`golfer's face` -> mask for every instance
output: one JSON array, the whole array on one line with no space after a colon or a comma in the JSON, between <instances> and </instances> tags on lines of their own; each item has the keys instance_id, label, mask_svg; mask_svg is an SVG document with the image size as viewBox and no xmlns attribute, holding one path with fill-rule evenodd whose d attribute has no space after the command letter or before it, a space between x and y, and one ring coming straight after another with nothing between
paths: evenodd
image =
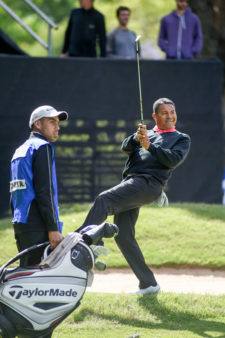
<instances>
[{"instance_id":1,"label":"golfer's face","mask_svg":"<svg viewBox=\"0 0 225 338\"><path fill-rule=\"evenodd\" d=\"M42 135L50 142L54 142L56 141L58 137L59 125L59 119L58 117L54 117L52 118L43 118L40 120L38 121L40 122L39 126L39 130Z\"/></svg>"},{"instance_id":2,"label":"golfer's face","mask_svg":"<svg viewBox=\"0 0 225 338\"><path fill-rule=\"evenodd\" d=\"M153 113L153 117L159 129L166 130L173 128L175 126L177 119L177 117L175 109L173 105L171 104L163 104L159 106L158 112L157 114Z\"/></svg>"}]
</instances>

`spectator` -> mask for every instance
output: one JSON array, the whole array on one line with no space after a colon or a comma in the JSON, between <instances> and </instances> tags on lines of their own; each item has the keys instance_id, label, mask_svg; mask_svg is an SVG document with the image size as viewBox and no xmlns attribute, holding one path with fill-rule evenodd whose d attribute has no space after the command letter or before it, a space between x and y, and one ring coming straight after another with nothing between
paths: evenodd
<instances>
[{"instance_id":1,"label":"spectator","mask_svg":"<svg viewBox=\"0 0 225 338\"><path fill-rule=\"evenodd\" d=\"M31 129L30 137L15 151L11 163L11 179L10 183L11 203L13 214L13 220L14 230L17 247L19 252L33 245L44 242L49 240L52 250L62 241L62 224L59 220L58 204L57 185L54 150L52 143L58 139L59 122L68 118L68 113L61 111L56 111L52 106L40 106L33 111L30 117L29 125ZM20 261L20 266L29 266L38 264L41 260L43 249L39 248L23 256Z\"/></svg>"},{"instance_id":2,"label":"spectator","mask_svg":"<svg viewBox=\"0 0 225 338\"><path fill-rule=\"evenodd\" d=\"M169 14L162 18L161 23L159 36L158 40L158 44L161 49L166 53L167 59L192 59L196 55L201 52L202 46L202 37L201 26L199 18L192 12L190 7L188 7L188 0L176 0L177 8Z\"/></svg>"},{"instance_id":3,"label":"spectator","mask_svg":"<svg viewBox=\"0 0 225 338\"><path fill-rule=\"evenodd\" d=\"M61 56L63 57L67 56L78 57L97 57L96 48L96 42L98 41L100 49L100 56L105 58L106 52L106 37L104 17L101 13L93 8L93 0L79 0L81 8L77 9L72 9L69 22L65 35L65 39L63 48Z\"/></svg>"},{"instance_id":4,"label":"spectator","mask_svg":"<svg viewBox=\"0 0 225 338\"><path fill-rule=\"evenodd\" d=\"M108 57L118 58L136 59L136 53L135 44L136 34L132 31L127 28L127 26L130 16L131 10L127 7L120 6L117 10L116 13L119 23L118 27L108 34L107 41L107 45L106 49Z\"/></svg>"}]
</instances>

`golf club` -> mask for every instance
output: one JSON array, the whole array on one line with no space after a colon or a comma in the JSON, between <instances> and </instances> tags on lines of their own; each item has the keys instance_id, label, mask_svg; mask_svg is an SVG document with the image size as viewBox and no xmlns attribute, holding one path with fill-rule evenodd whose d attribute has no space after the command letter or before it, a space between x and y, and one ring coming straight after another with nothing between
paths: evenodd
<instances>
[{"instance_id":1,"label":"golf club","mask_svg":"<svg viewBox=\"0 0 225 338\"><path fill-rule=\"evenodd\" d=\"M138 74L139 88L140 104L141 123L142 124L144 124L143 115L143 111L142 98L141 83L140 70L139 57L140 53L139 46L139 41L141 37L141 34L140 36L139 34L135 40L136 46L137 62Z\"/></svg>"}]
</instances>

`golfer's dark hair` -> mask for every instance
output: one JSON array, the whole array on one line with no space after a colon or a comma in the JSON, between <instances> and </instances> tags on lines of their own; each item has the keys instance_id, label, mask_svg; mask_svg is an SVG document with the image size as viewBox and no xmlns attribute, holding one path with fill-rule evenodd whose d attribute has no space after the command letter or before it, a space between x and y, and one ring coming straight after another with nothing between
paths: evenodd
<instances>
[{"instance_id":1,"label":"golfer's dark hair","mask_svg":"<svg viewBox=\"0 0 225 338\"><path fill-rule=\"evenodd\" d=\"M121 6L117 8L116 13L117 19L119 16L121 11L129 11L130 14L131 12L130 8L129 8L125 6Z\"/></svg>"},{"instance_id":2,"label":"golfer's dark hair","mask_svg":"<svg viewBox=\"0 0 225 338\"><path fill-rule=\"evenodd\" d=\"M157 100L153 103L153 113L157 114L159 109L159 106L165 104L170 104L174 106L174 109L176 109L175 107L175 103L171 100L167 98L161 98Z\"/></svg>"}]
</instances>

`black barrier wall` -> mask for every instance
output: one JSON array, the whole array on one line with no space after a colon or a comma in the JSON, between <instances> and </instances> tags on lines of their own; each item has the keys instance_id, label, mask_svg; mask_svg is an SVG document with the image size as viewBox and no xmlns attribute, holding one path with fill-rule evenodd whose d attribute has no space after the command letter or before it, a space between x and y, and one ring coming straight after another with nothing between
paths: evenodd
<instances>
[{"instance_id":1,"label":"black barrier wall","mask_svg":"<svg viewBox=\"0 0 225 338\"><path fill-rule=\"evenodd\" d=\"M121 143L124 138L135 131L140 118L139 113L139 99L136 61L130 60L38 58L18 57L0 57L0 96L1 100L0 111L1 120L0 147L0 184L1 188L0 205L1 217L9 208L9 172L10 160L14 151L29 135L28 121L31 111L39 105L47 104L68 111L70 120L62 125L60 139L55 143L60 202L68 202L72 203L92 201L99 192L120 182L121 174L126 157L120 150ZM222 76L221 63L217 60L173 61L160 61L140 60L141 72L144 118L150 128L154 125L151 117L153 101L160 97L168 97L175 101L178 117L177 129L190 135L192 140L191 152L186 160L174 173L166 190L170 201L222 203L221 181L223 169L223 133L221 108Z\"/></svg>"}]
</instances>

